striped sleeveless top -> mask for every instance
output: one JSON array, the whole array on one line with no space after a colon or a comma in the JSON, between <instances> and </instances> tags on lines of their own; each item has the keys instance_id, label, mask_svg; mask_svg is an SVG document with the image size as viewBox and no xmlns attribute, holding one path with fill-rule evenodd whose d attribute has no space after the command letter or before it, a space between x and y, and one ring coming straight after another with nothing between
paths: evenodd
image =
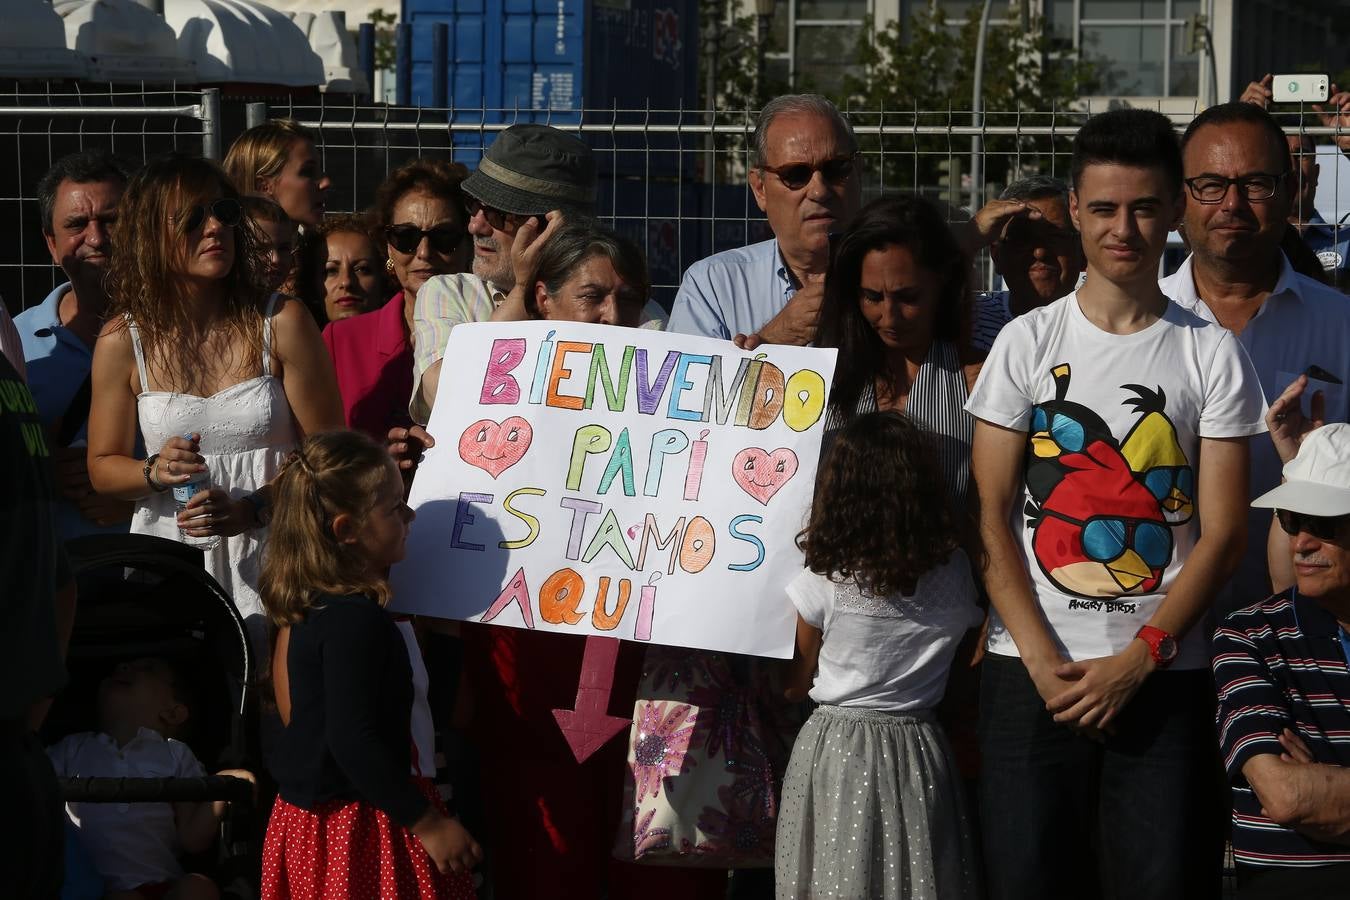
<instances>
[{"instance_id":1,"label":"striped sleeveless top","mask_svg":"<svg viewBox=\"0 0 1350 900\"><path fill-rule=\"evenodd\" d=\"M906 416L938 437L939 457L949 495L964 508L968 498L974 419L964 408L968 393L965 376L955 344L935 340L911 387L904 411ZM853 410L847 413L832 403L827 414L822 456L838 432L853 417L876 411L877 405L874 382L869 381L861 393Z\"/></svg>"}]
</instances>

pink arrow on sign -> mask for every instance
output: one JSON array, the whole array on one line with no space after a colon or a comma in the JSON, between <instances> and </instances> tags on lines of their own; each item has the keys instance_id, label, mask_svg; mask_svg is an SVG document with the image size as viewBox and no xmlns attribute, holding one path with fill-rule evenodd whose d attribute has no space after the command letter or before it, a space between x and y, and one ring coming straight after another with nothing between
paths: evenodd
<instances>
[{"instance_id":1,"label":"pink arrow on sign","mask_svg":"<svg viewBox=\"0 0 1350 900\"><path fill-rule=\"evenodd\" d=\"M553 714L578 763L582 763L618 733L631 725L632 720L608 715L607 711L620 642L617 638L588 636L586 640L574 710L554 709Z\"/></svg>"}]
</instances>

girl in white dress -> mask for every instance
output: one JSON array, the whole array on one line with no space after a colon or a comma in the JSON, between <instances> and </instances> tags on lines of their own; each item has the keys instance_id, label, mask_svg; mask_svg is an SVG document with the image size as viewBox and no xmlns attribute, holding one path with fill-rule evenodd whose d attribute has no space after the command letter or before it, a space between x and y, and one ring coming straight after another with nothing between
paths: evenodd
<instances>
[{"instance_id":1,"label":"girl in white dress","mask_svg":"<svg viewBox=\"0 0 1350 900\"><path fill-rule=\"evenodd\" d=\"M255 650L263 650L265 625L257 585L270 505L268 485L287 455L306 434L344 427L332 366L312 317L296 299L268 292L256 234L241 214L237 193L214 162L184 156L172 156L150 163L132 179L121 202L109 276L110 316L95 346L87 459L91 481L97 492L137 502L131 530L184 541L202 547L207 569L229 594L248 624ZM196 493L178 514L172 488L194 481L205 471L210 489ZM149 457L134 457L138 424Z\"/></svg>"},{"instance_id":2,"label":"girl in white dress","mask_svg":"<svg viewBox=\"0 0 1350 900\"><path fill-rule=\"evenodd\" d=\"M808 693L819 704L796 739L784 781L776 838L775 885L779 900L832 897L853 900L974 900L980 895L976 856L955 762L933 714L943 695L958 641L982 620L968 558L961 548L963 532L946 490L934 435L894 411L859 415L843 428L824 460L809 523L800 539L807 567L786 589L798 613L797 646L787 696L796 701Z\"/></svg>"}]
</instances>

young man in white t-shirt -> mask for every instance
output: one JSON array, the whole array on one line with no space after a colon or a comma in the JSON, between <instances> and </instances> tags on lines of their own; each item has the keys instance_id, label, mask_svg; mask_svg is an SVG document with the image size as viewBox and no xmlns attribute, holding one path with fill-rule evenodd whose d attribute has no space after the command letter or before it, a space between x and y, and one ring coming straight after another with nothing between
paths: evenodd
<instances>
[{"instance_id":1,"label":"young man in white t-shirt","mask_svg":"<svg viewBox=\"0 0 1350 900\"><path fill-rule=\"evenodd\" d=\"M1169 302L1156 285L1158 261L1183 209L1180 153L1172 124L1161 114L1128 108L1093 117L1074 140L1070 214L1082 237L1088 275L1082 289L1012 321L997 338L966 408L977 418L972 465L981 500L981 530L988 554L983 576L993 605L981 693L982 811L990 898L1218 898L1222 841L1208 656L1199 622L1244 549L1249 436L1262 432L1265 406L1253 367L1232 334Z\"/></svg>"}]
</instances>

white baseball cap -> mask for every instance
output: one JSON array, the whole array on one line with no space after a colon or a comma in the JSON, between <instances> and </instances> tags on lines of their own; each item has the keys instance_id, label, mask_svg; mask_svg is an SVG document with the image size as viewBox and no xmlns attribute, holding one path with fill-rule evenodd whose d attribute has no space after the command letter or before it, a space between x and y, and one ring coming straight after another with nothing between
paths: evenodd
<instances>
[{"instance_id":1,"label":"white baseball cap","mask_svg":"<svg viewBox=\"0 0 1350 900\"><path fill-rule=\"evenodd\" d=\"M1283 509L1307 515L1332 517L1350 514L1350 424L1338 423L1323 426L1309 433L1304 439L1296 457L1283 467L1284 483L1254 500L1251 507Z\"/></svg>"}]
</instances>

